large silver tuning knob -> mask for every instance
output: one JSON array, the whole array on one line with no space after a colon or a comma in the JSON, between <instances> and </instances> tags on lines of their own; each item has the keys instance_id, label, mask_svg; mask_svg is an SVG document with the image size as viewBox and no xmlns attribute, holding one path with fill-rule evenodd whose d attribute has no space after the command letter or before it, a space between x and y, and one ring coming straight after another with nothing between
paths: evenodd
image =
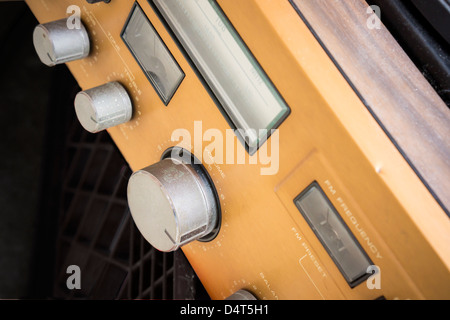
<instances>
[{"instance_id":1,"label":"large silver tuning knob","mask_svg":"<svg viewBox=\"0 0 450 320\"><path fill-rule=\"evenodd\" d=\"M35 28L33 35L33 42L37 53L41 61L48 66L53 66L64 63L85 58L89 55L90 47L90 43L88 34L83 24L80 22L79 28L68 24L68 18L67 18L39 25Z\"/></svg>"},{"instance_id":2,"label":"large silver tuning knob","mask_svg":"<svg viewBox=\"0 0 450 320\"><path fill-rule=\"evenodd\" d=\"M173 149L170 156L157 163L136 172L131 177L128 184L128 203L133 218L138 228L144 237L153 247L163 252L173 251L186 244L196 240L210 241L217 234L220 221L220 206L217 199L214 186L201 165L193 163L192 158L186 150L180 149Z\"/></svg>"},{"instance_id":3,"label":"large silver tuning knob","mask_svg":"<svg viewBox=\"0 0 450 320\"><path fill-rule=\"evenodd\" d=\"M104 85L80 92L75 98L75 109L78 119L83 127L92 134L112 127L129 121L132 116L132 104L129 95L123 86L117 82L111 82Z\"/></svg>"}]
</instances>

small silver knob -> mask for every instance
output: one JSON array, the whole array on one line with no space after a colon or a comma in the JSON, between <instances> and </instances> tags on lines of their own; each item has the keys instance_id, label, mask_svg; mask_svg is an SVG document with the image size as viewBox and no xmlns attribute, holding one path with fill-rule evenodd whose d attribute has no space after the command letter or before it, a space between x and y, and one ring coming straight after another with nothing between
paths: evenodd
<instances>
[{"instance_id":1,"label":"small silver knob","mask_svg":"<svg viewBox=\"0 0 450 320\"><path fill-rule=\"evenodd\" d=\"M194 164L175 156L164 159L157 163L134 173L131 177L128 184L128 202L131 213L136 225L146 240L158 250L166 252L173 251L186 244L209 236L217 228L220 210L216 199L214 186L209 181L199 165Z\"/></svg>"},{"instance_id":2,"label":"small silver knob","mask_svg":"<svg viewBox=\"0 0 450 320\"><path fill-rule=\"evenodd\" d=\"M224 300L257 300L257 299L253 294L246 290L242 289L233 294Z\"/></svg>"},{"instance_id":3,"label":"small silver knob","mask_svg":"<svg viewBox=\"0 0 450 320\"><path fill-rule=\"evenodd\" d=\"M123 86L117 82L110 82L110 83L78 93L75 98L75 108L78 119L83 127L89 132L94 133L104 130L129 121L132 116L132 104L129 95Z\"/></svg>"},{"instance_id":4,"label":"small silver knob","mask_svg":"<svg viewBox=\"0 0 450 320\"><path fill-rule=\"evenodd\" d=\"M33 35L33 42L37 53L41 61L48 66L52 66L84 58L89 55L90 47L89 36L84 26L80 21L80 28L69 28L68 23L68 17L60 20L38 25L35 29Z\"/></svg>"}]
</instances>

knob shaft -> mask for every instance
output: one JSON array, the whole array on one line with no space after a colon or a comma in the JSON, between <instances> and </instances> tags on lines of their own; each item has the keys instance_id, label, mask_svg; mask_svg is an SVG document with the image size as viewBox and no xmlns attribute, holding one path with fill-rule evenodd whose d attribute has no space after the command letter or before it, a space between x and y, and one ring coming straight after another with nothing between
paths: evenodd
<instances>
[{"instance_id":1,"label":"knob shaft","mask_svg":"<svg viewBox=\"0 0 450 320\"><path fill-rule=\"evenodd\" d=\"M68 23L68 17L60 20L38 25L35 29L33 35L33 41L35 49L41 61L48 66L53 66L64 63L85 58L89 55L90 47L89 36L84 26L80 21L80 28L69 28Z\"/></svg>"},{"instance_id":2,"label":"knob shaft","mask_svg":"<svg viewBox=\"0 0 450 320\"><path fill-rule=\"evenodd\" d=\"M132 104L129 95L123 86L117 82L110 82L110 83L78 93L75 99L75 108L78 119L83 127L92 134L112 127L129 121L132 116Z\"/></svg>"},{"instance_id":3,"label":"knob shaft","mask_svg":"<svg viewBox=\"0 0 450 320\"><path fill-rule=\"evenodd\" d=\"M161 251L173 251L186 244L198 239L210 236L218 224L220 208L216 199L214 187L201 168L180 158L172 157L164 159L157 163L134 173L131 177L128 184L128 203L133 218L138 228L144 237L152 246Z\"/></svg>"}]
</instances>

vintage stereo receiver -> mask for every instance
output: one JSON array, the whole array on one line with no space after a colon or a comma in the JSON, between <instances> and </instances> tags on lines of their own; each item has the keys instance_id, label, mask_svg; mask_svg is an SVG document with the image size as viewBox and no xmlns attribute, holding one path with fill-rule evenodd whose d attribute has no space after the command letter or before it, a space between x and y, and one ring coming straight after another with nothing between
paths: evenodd
<instances>
[{"instance_id":1,"label":"vintage stereo receiver","mask_svg":"<svg viewBox=\"0 0 450 320\"><path fill-rule=\"evenodd\" d=\"M101 1L67 0L26 0L40 23L32 38L41 61L50 66L65 62L83 90L75 98L74 104L78 119L89 132L108 131L134 172L128 183L128 203L135 223L149 243L162 252L182 249L212 299L225 299L238 292L238 298L279 299L450 299L450 111L380 22L371 7L365 1L285 0L122 0Z\"/></svg>"}]
</instances>

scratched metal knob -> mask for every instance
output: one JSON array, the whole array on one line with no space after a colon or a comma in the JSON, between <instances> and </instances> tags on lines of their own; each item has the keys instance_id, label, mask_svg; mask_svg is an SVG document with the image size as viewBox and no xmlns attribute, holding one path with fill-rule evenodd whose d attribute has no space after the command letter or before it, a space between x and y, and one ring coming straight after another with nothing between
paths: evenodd
<instances>
[{"instance_id":1,"label":"scratched metal knob","mask_svg":"<svg viewBox=\"0 0 450 320\"><path fill-rule=\"evenodd\" d=\"M90 42L88 34L84 25L80 22L79 28L77 27L72 27L68 23L68 17L60 20L38 25L35 29L33 35L33 41L35 49L41 61L48 66L53 66L64 63L85 58L89 55L90 49Z\"/></svg>"},{"instance_id":2,"label":"scratched metal knob","mask_svg":"<svg viewBox=\"0 0 450 320\"><path fill-rule=\"evenodd\" d=\"M137 172L131 176L128 185L128 203L133 218L139 230L147 241L158 250L166 252L173 251L184 245L196 240L204 240L210 237L217 229L219 213L219 208L214 187L200 165L189 163L186 158L170 157Z\"/></svg>"},{"instance_id":3,"label":"scratched metal knob","mask_svg":"<svg viewBox=\"0 0 450 320\"><path fill-rule=\"evenodd\" d=\"M83 127L89 132L94 133L110 128L129 121L132 116L132 104L129 95L123 86L117 82L111 82L104 85L80 92L75 98L75 109L78 119Z\"/></svg>"},{"instance_id":4,"label":"scratched metal knob","mask_svg":"<svg viewBox=\"0 0 450 320\"><path fill-rule=\"evenodd\" d=\"M257 300L257 299L253 294L246 290L242 289L240 290L239 290L224 300Z\"/></svg>"}]
</instances>

